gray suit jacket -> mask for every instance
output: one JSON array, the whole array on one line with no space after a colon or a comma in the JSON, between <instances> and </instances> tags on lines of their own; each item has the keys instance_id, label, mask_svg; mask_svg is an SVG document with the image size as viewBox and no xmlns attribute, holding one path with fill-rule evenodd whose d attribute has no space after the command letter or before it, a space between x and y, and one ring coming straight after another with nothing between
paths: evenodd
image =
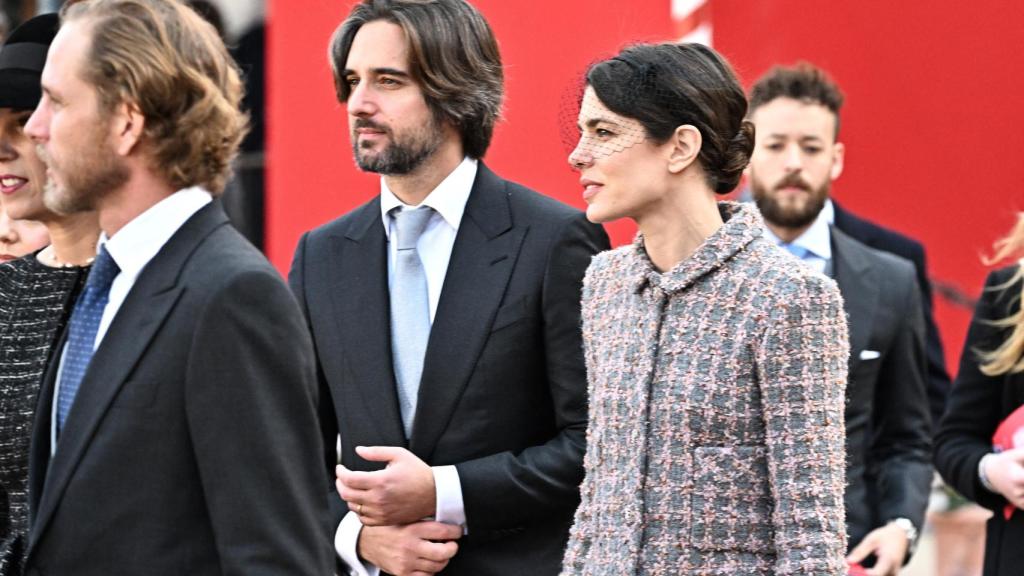
<instances>
[{"instance_id":1,"label":"gray suit jacket","mask_svg":"<svg viewBox=\"0 0 1024 576\"><path fill-rule=\"evenodd\" d=\"M56 452L50 457L51 412L57 361L52 361L40 395L30 457L31 528L26 571L31 575L108 576L118 574L157 576L272 575L318 575L329 574L330 545L324 523L320 440L316 424L316 392L312 348L299 309L275 269L230 226L217 201L196 213L176 232L140 274L91 361L65 425Z\"/></svg>"}]
</instances>

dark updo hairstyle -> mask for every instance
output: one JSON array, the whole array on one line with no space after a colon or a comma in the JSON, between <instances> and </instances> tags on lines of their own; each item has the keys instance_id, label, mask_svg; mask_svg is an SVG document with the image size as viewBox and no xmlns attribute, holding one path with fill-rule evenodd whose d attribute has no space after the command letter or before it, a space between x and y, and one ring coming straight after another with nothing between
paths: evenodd
<instances>
[{"instance_id":1,"label":"dark updo hairstyle","mask_svg":"<svg viewBox=\"0 0 1024 576\"><path fill-rule=\"evenodd\" d=\"M616 56L593 65L587 73L587 83L605 106L615 113L638 120L645 128L648 137L658 143L665 143L680 125L693 125L702 135L702 144L698 159L706 175L708 184L716 193L726 194L735 188L749 160L754 144L754 125L746 120L747 102L744 92L728 62L711 48L699 44L687 43L679 44L665 43L661 44L638 44L625 48Z\"/></svg>"}]
</instances>

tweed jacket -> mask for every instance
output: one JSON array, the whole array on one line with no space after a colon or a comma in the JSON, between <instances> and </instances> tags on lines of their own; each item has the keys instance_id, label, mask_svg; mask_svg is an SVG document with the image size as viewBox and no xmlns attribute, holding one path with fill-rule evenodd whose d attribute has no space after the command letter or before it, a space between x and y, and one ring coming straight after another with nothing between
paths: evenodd
<instances>
[{"instance_id":1,"label":"tweed jacket","mask_svg":"<svg viewBox=\"0 0 1024 576\"><path fill-rule=\"evenodd\" d=\"M844 403L848 350L847 326L838 288L832 280L806 268L762 237L763 224L756 207L723 201L719 205L725 224L685 260L664 275L657 272L646 255L640 235L633 244L596 256L586 274L582 305L584 345L589 378L590 416L581 498L563 565L563 575L609 576L634 575L844 575Z\"/></svg>"}]
</instances>

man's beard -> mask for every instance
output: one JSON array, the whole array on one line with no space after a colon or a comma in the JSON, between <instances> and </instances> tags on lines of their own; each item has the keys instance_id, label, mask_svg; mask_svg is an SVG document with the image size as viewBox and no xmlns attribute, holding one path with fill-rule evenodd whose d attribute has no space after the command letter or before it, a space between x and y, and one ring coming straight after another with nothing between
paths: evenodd
<instances>
[{"instance_id":1,"label":"man's beard","mask_svg":"<svg viewBox=\"0 0 1024 576\"><path fill-rule=\"evenodd\" d=\"M378 154L367 153L360 145L359 135L353 131L352 138L353 153L357 164L361 170L386 175L405 175L411 173L438 150L443 142L443 136L436 120L432 119L428 126L411 129L405 134L397 135L389 128L363 118L357 118L352 125L353 130L360 128L372 128L380 131L388 137L389 141Z\"/></svg>"},{"instance_id":2,"label":"man's beard","mask_svg":"<svg viewBox=\"0 0 1024 576\"><path fill-rule=\"evenodd\" d=\"M799 173L793 173L778 183L769 191L759 179L751 175L750 182L750 188L756 203L765 221L774 225L784 228L803 228L813 223L824 206L829 196L830 186L830 181L826 180L819 188L815 189L801 177ZM803 204L782 203L774 193L786 187L796 187L811 193Z\"/></svg>"},{"instance_id":3,"label":"man's beard","mask_svg":"<svg viewBox=\"0 0 1024 576\"><path fill-rule=\"evenodd\" d=\"M101 122L93 129L88 145L83 147L76 156L69 156L69 160L63 163L61 174L64 180L64 186L58 185L53 176L48 178L44 191L43 200L47 208L59 214L67 215L96 209L98 201L128 181L130 171L105 140L105 126ZM42 146L37 147L40 156L50 169L51 174L56 172L53 161Z\"/></svg>"}]
</instances>

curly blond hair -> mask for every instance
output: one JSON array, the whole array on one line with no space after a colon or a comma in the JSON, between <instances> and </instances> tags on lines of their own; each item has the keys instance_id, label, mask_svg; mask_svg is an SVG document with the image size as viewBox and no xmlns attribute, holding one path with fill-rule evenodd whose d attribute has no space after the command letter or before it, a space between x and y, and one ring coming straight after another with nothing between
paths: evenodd
<instances>
[{"instance_id":1,"label":"curly blond hair","mask_svg":"<svg viewBox=\"0 0 1024 576\"><path fill-rule=\"evenodd\" d=\"M152 153L153 167L176 189L200 185L216 195L222 192L231 172L231 164L248 129L248 116L239 109L244 92L239 70L213 26L178 0L83 0L66 6L62 13L62 22L81 20L90 24L93 40L86 62L85 79L95 86L105 111L110 112L119 104L128 102L137 106L146 120L141 143Z\"/></svg>"}]
</instances>

